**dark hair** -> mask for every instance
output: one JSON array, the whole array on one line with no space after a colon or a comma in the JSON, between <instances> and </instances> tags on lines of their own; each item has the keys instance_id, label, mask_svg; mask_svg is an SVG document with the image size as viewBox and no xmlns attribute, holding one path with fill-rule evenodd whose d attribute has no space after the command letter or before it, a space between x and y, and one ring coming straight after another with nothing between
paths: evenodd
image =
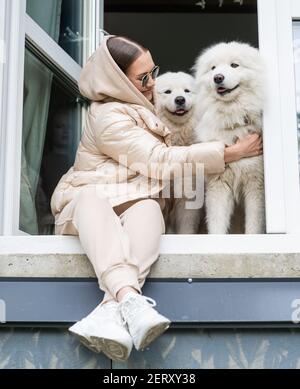
<instances>
[{"instance_id":1,"label":"dark hair","mask_svg":"<svg viewBox=\"0 0 300 389\"><path fill-rule=\"evenodd\" d=\"M112 57L121 70L126 74L128 69L131 65L143 52L150 51L140 44L133 40L127 37L123 36L115 36L111 37L107 40L107 46L110 53Z\"/></svg>"}]
</instances>

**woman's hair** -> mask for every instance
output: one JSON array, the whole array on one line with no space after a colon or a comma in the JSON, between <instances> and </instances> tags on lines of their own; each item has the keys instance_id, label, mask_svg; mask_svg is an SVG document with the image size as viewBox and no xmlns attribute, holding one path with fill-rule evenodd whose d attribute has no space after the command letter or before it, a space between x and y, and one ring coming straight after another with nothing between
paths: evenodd
<instances>
[{"instance_id":1,"label":"woman's hair","mask_svg":"<svg viewBox=\"0 0 300 389\"><path fill-rule=\"evenodd\" d=\"M128 69L131 65L143 52L149 51L149 50L130 38L123 36L112 36L107 41L107 46L110 53L112 57L121 70L126 74Z\"/></svg>"}]
</instances>

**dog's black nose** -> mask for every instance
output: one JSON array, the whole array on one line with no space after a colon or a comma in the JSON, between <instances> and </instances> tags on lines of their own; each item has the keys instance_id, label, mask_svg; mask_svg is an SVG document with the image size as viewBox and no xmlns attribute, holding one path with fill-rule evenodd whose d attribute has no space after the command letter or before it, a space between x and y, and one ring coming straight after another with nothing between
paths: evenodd
<instances>
[{"instance_id":1,"label":"dog's black nose","mask_svg":"<svg viewBox=\"0 0 300 389\"><path fill-rule=\"evenodd\" d=\"M184 97L182 96L178 96L177 98L176 96L175 103L178 105L184 105L186 101Z\"/></svg>"},{"instance_id":2,"label":"dog's black nose","mask_svg":"<svg viewBox=\"0 0 300 389\"><path fill-rule=\"evenodd\" d=\"M220 84L224 81L225 77L221 74L217 74L214 78L214 82L217 84Z\"/></svg>"}]
</instances>

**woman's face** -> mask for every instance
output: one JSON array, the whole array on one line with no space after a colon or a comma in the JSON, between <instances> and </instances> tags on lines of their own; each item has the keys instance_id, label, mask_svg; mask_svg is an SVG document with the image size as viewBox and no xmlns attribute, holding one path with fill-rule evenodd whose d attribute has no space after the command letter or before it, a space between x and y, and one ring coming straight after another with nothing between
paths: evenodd
<instances>
[{"instance_id":1,"label":"woman's face","mask_svg":"<svg viewBox=\"0 0 300 389\"><path fill-rule=\"evenodd\" d=\"M149 101L153 102L153 90L155 82L149 74L149 79L147 84L143 89L141 80L144 75L149 72L153 69L155 65L153 61L152 57L149 51L142 53L131 65L128 69L126 75L135 86Z\"/></svg>"}]
</instances>

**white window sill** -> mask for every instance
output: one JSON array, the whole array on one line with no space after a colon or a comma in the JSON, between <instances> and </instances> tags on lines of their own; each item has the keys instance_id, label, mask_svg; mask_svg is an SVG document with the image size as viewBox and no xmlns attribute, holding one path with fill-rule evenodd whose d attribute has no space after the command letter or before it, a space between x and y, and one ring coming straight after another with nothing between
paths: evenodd
<instances>
[{"instance_id":1,"label":"white window sill","mask_svg":"<svg viewBox=\"0 0 300 389\"><path fill-rule=\"evenodd\" d=\"M270 235L162 235L160 257L153 267L149 276L153 278L274 278L285 278L300 277L300 235ZM67 236L3 236L0 239L0 277L95 277L93 269L80 244L78 237Z\"/></svg>"}]
</instances>

